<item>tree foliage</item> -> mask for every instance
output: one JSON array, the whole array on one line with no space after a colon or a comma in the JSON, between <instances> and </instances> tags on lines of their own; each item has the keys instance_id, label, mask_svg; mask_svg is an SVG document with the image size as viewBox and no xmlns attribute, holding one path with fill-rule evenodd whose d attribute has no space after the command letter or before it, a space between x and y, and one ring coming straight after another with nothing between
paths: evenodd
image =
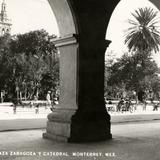
<instances>
[{"instance_id":1,"label":"tree foliage","mask_svg":"<svg viewBox=\"0 0 160 160\"><path fill-rule=\"evenodd\" d=\"M147 84L145 87L143 87L142 82L144 83L144 81L146 85L147 83L146 77L154 77L157 75L158 67L157 65L151 58L145 57L145 59L143 59L143 65L141 65L141 59L140 59L138 54L136 54L133 56L128 56L126 53L125 55L110 67L108 69L109 73L110 71L110 76L107 84L110 86L115 86L113 85L120 86L121 86L125 84L125 89L128 90L133 90L137 91L141 88L142 89L147 89Z\"/></svg>"},{"instance_id":2,"label":"tree foliage","mask_svg":"<svg viewBox=\"0 0 160 160\"><path fill-rule=\"evenodd\" d=\"M129 50L132 51L137 51L151 53L151 51L155 51L155 52L159 51L160 39L160 33L158 29L159 25L158 24L159 22L158 11L154 11L154 9L146 7L144 8L140 8L133 13L132 12L132 17L135 19L129 19L129 24L132 26L127 30L126 35L125 42L127 45Z\"/></svg>"},{"instance_id":3,"label":"tree foliage","mask_svg":"<svg viewBox=\"0 0 160 160\"><path fill-rule=\"evenodd\" d=\"M160 32L158 27L160 23L158 15L158 12L151 8L146 7L144 8L140 8L136 10L132 15L132 19L129 19L130 26L125 34L125 43L129 49L129 53L125 54L116 62L110 66L107 67L108 75L107 83L107 87L110 88L110 92L116 92L121 91L119 92L128 91L136 91L136 93L143 91L151 90L157 93L160 91L160 79L158 76L158 67L151 57L152 52L158 52L160 43Z\"/></svg>"},{"instance_id":4,"label":"tree foliage","mask_svg":"<svg viewBox=\"0 0 160 160\"><path fill-rule=\"evenodd\" d=\"M54 84L58 85L59 78L58 80L59 74L59 61L58 57L57 50L53 42L50 40L55 37L54 35L50 36L45 30L38 30L27 33L11 36L6 34L4 37L0 37L0 46L2 46L0 52L0 89L5 90L8 95L16 93L18 97L20 94L28 99L32 99L35 94L44 94L46 93L40 88L44 88L41 83L44 74L50 74L56 78L51 77ZM51 74L52 73L57 73L55 74ZM40 97L44 97L44 95Z\"/></svg>"}]
</instances>

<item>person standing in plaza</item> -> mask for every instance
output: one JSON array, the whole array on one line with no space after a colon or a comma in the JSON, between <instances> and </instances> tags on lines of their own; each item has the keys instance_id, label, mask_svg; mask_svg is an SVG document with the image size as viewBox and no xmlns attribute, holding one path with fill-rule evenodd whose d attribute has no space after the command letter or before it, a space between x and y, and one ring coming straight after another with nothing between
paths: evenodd
<instances>
[{"instance_id":1,"label":"person standing in plaza","mask_svg":"<svg viewBox=\"0 0 160 160\"><path fill-rule=\"evenodd\" d=\"M47 104L48 107L51 107L51 94L50 96L51 92L52 91L48 91L46 96ZM46 108L47 110L47 107Z\"/></svg>"},{"instance_id":2,"label":"person standing in plaza","mask_svg":"<svg viewBox=\"0 0 160 160\"><path fill-rule=\"evenodd\" d=\"M13 104L13 114L16 114L17 108L16 104Z\"/></svg>"},{"instance_id":3,"label":"person standing in plaza","mask_svg":"<svg viewBox=\"0 0 160 160\"><path fill-rule=\"evenodd\" d=\"M35 94L34 99L34 103L32 102L34 104L35 108L35 113L38 114L39 114L39 105L37 101L38 99L38 98Z\"/></svg>"},{"instance_id":4,"label":"person standing in plaza","mask_svg":"<svg viewBox=\"0 0 160 160\"><path fill-rule=\"evenodd\" d=\"M37 103L35 107L35 114L39 114L39 104Z\"/></svg>"},{"instance_id":5,"label":"person standing in plaza","mask_svg":"<svg viewBox=\"0 0 160 160\"><path fill-rule=\"evenodd\" d=\"M18 101L16 97L17 96L13 96L12 98L13 110L13 114L16 114L17 113L17 109Z\"/></svg>"}]
</instances>

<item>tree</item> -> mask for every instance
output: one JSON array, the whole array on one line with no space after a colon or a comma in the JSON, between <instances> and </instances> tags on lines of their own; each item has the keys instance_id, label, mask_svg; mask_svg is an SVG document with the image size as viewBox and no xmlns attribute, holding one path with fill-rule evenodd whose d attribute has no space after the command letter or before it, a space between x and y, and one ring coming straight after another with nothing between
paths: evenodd
<instances>
[{"instance_id":1,"label":"tree","mask_svg":"<svg viewBox=\"0 0 160 160\"><path fill-rule=\"evenodd\" d=\"M12 59L10 47L11 37L9 34L5 34L5 35L0 37L0 90L4 90L5 88L5 84L7 83L11 76L12 70L11 72Z\"/></svg>"},{"instance_id":2,"label":"tree","mask_svg":"<svg viewBox=\"0 0 160 160\"><path fill-rule=\"evenodd\" d=\"M129 24L131 25L130 29L129 27L126 33L125 42L130 52L131 51L138 52L144 54L144 53L150 55L152 51L156 52L159 51L160 39L160 33L158 29L158 22L159 24L158 17L158 11L154 11L154 9L146 7L144 8L139 8L137 11L136 9L134 14L133 12L132 15L134 19L129 19Z\"/></svg>"},{"instance_id":3,"label":"tree","mask_svg":"<svg viewBox=\"0 0 160 160\"><path fill-rule=\"evenodd\" d=\"M137 9L133 14L132 12L132 18L134 19L129 19L129 24L132 26L130 26L125 34L125 43L127 46L131 54L126 53L119 59L112 65L107 67L108 75L109 77L107 82L108 88L111 88L112 92L117 92L117 93L122 90L130 91L134 90L138 93L140 91L144 91L151 88L157 92L158 92L159 88L158 86L156 91L155 87L156 89L155 84L159 85L159 79L156 74L157 74L158 68L156 63L152 60L151 55L153 51L156 52L160 51L159 50L160 40L160 33L158 29L158 22L159 24L158 17L158 12L153 10L152 8L144 7L146 8L141 8ZM156 80L152 79L153 76Z\"/></svg>"},{"instance_id":4,"label":"tree","mask_svg":"<svg viewBox=\"0 0 160 160\"><path fill-rule=\"evenodd\" d=\"M125 40L125 44L127 44L127 46L130 52L135 54L137 56L138 60L139 68L142 70L138 72L140 76L137 77L140 78L138 81L143 81L146 77L145 78L146 75L144 71L147 68L146 63L154 50L155 53L159 51L160 39L160 33L158 29L158 23L160 22L158 18L158 11L154 11L154 9L147 7L143 8L140 8L134 11L136 12L132 13L132 17L135 19L129 19L129 24L132 26L127 30ZM140 83L137 82L139 86L140 87L138 92L143 90L140 88L143 88L142 85L139 85Z\"/></svg>"},{"instance_id":5,"label":"tree","mask_svg":"<svg viewBox=\"0 0 160 160\"><path fill-rule=\"evenodd\" d=\"M1 45L0 53L1 51L0 58L0 89L5 89L8 94L16 94L18 98L22 95L31 100L35 94L38 94L42 87L40 82L44 74L49 74L53 72L57 74L51 74L52 76L56 76L56 78L52 77L53 81L58 81L59 71L59 67L58 63L59 59L56 48L54 44L51 40L55 35L50 36L45 30L39 30L33 31L28 33L11 36L5 36L0 38L0 47Z\"/></svg>"},{"instance_id":6,"label":"tree","mask_svg":"<svg viewBox=\"0 0 160 160\"><path fill-rule=\"evenodd\" d=\"M108 84L108 88L111 87L112 93L114 89L118 94L118 92L127 91L132 91L132 90L137 92L140 90L148 90L152 88L153 91L153 88L159 79L157 78L154 82L153 78L157 77L157 76L158 68L157 64L149 57L147 57L144 59L143 60L145 67L144 69L143 66L139 64L139 61L141 61L139 54L132 55L124 54L121 58L117 60L118 61L111 66L109 68L108 66L109 76L107 83ZM156 92L158 92L158 87L157 90Z\"/></svg>"},{"instance_id":7,"label":"tree","mask_svg":"<svg viewBox=\"0 0 160 160\"><path fill-rule=\"evenodd\" d=\"M15 67L16 83L19 89L21 89L21 91L24 86L28 87L25 90L27 95L29 99L32 99L35 94L37 95L39 91L42 87L40 82L43 77L42 75L45 74L56 71L54 66L57 64L58 59L56 58L57 50L53 42L51 42L51 38L55 37L57 36L49 36L49 34L44 30L38 30L23 34L22 34L15 36L15 37L11 43L11 49L15 58L14 63L15 63Z\"/></svg>"}]
</instances>

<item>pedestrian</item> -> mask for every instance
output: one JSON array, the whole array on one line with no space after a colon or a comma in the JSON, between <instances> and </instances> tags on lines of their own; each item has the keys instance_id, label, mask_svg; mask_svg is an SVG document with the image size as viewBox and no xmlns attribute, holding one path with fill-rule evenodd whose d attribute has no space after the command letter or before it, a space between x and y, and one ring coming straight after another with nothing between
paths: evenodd
<instances>
[{"instance_id":1,"label":"pedestrian","mask_svg":"<svg viewBox=\"0 0 160 160\"><path fill-rule=\"evenodd\" d=\"M123 106L124 106L124 99L122 97L121 99L118 103L117 108L117 112L121 111Z\"/></svg>"},{"instance_id":2,"label":"pedestrian","mask_svg":"<svg viewBox=\"0 0 160 160\"><path fill-rule=\"evenodd\" d=\"M38 114L39 114L39 104L36 104L35 109L35 113Z\"/></svg>"},{"instance_id":3,"label":"pedestrian","mask_svg":"<svg viewBox=\"0 0 160 160\"><path fill-rule=\"evenodd\" d=\"M147 101L145 99L143 102L143 111L146 111Z\"/></svg>"},{"instance_id":4,"label":"pedestrian","mask_svg":"<svg viewBox=\"0 0 160 160\"><path fill-rule=\"evenodd\" d=\"M47 106L51 108L52 104L51 106L51 94L50 96L51 92L52 91L48 91L46 96L47 104L47 105L45 109L47 109Z\"/></svg>"},{"instance_id":5,"label":"pedestrian","mask_svg":"<svg viewBox=\"0 0 160 160\"><path fill-rule=\"evenodd\" d=\"M131 100L127 98L125 102L126 111L130 111L131 113L131 107L130 109L131 105Z\"/></svg>"},{"instance_id":6,"label":"pedestrian","mask_svg":"<svg viewBox=\"0 0 160 160\"><path fill-rule=\"evenodd\" d=\"M13 106L13 114L16 114L17 107L14 103Z\"/></svg>"},{"instance_id":7,"label":"pedestrian","mask_svg":"<svg viewBox=\"0 0 160 160\"><path fill-rule=\"evenodd\" d=\"M12 99L13 109L13 114L16 114L17 113L17 109L18 101L16 96L14 95L13 94L11 101Z\"/></svg>"},{"instance_id":8,"label":"pedestrian","mask_svg":"<svg viewBox=\"0 0 160 160\"><path fill-rule=\"evenodd\" d=\"M153 110L154 111L158 111L159 103L155 104L154 103Z\"/></svg>"}]
</instances>

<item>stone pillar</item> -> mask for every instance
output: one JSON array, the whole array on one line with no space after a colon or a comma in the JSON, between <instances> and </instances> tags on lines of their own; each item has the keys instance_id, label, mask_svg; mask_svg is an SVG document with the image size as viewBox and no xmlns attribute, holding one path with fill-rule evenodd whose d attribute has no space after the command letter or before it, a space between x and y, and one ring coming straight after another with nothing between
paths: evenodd
<instances>
[{"instance_id":1,"label":"stone pillar","mask_svg":"<svg viewBox=\"0 0 160 160\"><path fill-rule=\"evenodd\" d=\"M52 113L48 115L48 119L46 133L45 132L42 137L52 139L59 141L63 141L67 142L69 137L70 137L70 129L71 119L72 115L76 112L77 108L77 52L78 44L75 35L68 35L68 36L60 38L54 40L55 45L59 48L60 54L60 94L59 105L57 105Z\"/></svg>"},{"instance_id":2,"label":"stone pillar","mask_svg":"<svg viewBox=\"0 0 160 160\"><path fill-rule=\"evenodd\" d=\"M63 37L69 31L65 24L66 20L69 18L67 14L62 14L59 19L59 24L61 32L62 38L58 39L54 41L57 47L59 47L60 53L60 104L56 107L55 111L48 116L47 131L44 135L44 137L68 142L88 142L99 141L108 139L112 138L110 127L110 116L107 112L105 107L104 96L104 58L106 49L111 41L105 40L106 31L109 20L114 7L118 2L120 0L117 0L113 3L108 3L108 1L104 0L99 1L95 0L86 0L83 2L80 0L65 0L69 5L74 16L75 30L71 33L76 33L76 35L72 35ZM60 4L61 0L50 0L53 7L56 11L56 4ZM59 8L61 12L63 12L63 8ZM61 14L57 10L56 15ZM68 25L74 23L66 23Z\"/></svg>"},{"instance_id":3,"label":"stone pillar","mask_svg":"<svg viewBox=\"0 0 160 160\"><path fill-rule=\"evenodd\" d=\"M107 112L105 107L104 96L104 58L106 47L109 45L110 41L104 40L104 41L100 43L96 43L95 45L88 45L82 42L79 42L80 46L79 47L80 53L78 57L78 65L79 63L78 70L78 109L74 115L72 116L71 125L71 134L69 138L69 142L87 142L100 141L105 140L113 138L112 137L110 129L110 116ZM98 45L95 47L93 46Z\"/></svg>"},{"instance_id":4,"label":"stone pillar","mask_svg":"<svg viewBox=\"0 0 160 160\"><path fill-rule=\"evenodd\" d=\"M54 112L48 115L48 119L46 133L43 134L44 137L60 141L69 142L80 142L97 141L109 139L112 137L110 131L110 117L106 110L104 100L104 55L106 47L109 45L110 41L105 41L101 45L99 49L104 54L98 54L95 58L93 48L90 56L84 56L79 54L78 50L79 46L76 39L75 35L69 35L71 36L61 38L53 41L59 49L60 51L60 103L56 106Z\"/></svg>"}]
</instances>

